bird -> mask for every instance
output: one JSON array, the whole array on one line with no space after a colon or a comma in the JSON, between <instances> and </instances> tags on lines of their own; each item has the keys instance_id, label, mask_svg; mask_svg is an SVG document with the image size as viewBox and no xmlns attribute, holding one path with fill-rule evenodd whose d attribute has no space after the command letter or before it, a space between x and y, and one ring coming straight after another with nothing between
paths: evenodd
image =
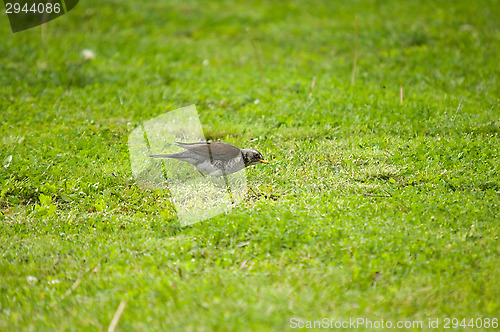
<instances>
[{"instance_id":1,"label":"bird","mask_svg":"<svg viewBox=\"0 0 500 332\"><path fill-rule=\"evenodd\" d=\"M176 145L184 149L184 151L171 154L164 154L150 155L151 158L170 158L180 160L192 164L203 176L208 175L215 177L219 177L234 173L239 171L246 167L260 163L269 164L269 162L265 160L260 152L254 149L241 149L235 146L226 143L218 142L203 142L187 143L175 142Z\"/></svg>"}]
</instances>

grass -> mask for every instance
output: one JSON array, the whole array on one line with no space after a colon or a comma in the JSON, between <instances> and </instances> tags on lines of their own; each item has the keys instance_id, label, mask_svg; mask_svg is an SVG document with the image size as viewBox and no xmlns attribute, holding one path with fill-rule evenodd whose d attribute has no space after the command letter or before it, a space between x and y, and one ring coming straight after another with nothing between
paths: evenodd
<instances>
[{"instance_id":1,"label":"grass","mask_svg":"<svg viewBox=\"0 0 500 332\"><path fill-rule=\"evenodd\" d=\"M481 1L464 1L358 1L334 4L328 1L246 2L182 2L84 1L64 16L47 24L43 40L40 27L12 35L6 19L1 21L0 106L0 328L6 330L107 330L121 302L125 306L117 324L117 330L290 330L292 319L310 320L364 318L374 321L424 321L439 319L441 329L445 318L500 318L500 243L499 73L498 61L500 42L498 2ZM272 164L248 168L249 195L240 205L228 213L188 227L180 227L164 190L143 190L133 183L127 147L128 134L143 122L165 112L196 103L207 138L258 149ZM86 62L81 56L84 49L93 50L97 58Z\"/></svg>"}]
</instances>

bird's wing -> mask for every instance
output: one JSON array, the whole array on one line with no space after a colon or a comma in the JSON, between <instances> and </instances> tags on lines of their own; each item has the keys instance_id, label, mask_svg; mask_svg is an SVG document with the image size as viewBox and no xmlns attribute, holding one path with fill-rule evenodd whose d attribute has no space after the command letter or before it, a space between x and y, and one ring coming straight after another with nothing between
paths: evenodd
<instances>
[{"instance_id":1,"label":"bird's wing","mask_svg":"<svg viewBox=\"0 0 500 332\"><path fill-rule=\"evenodd\" d=\"M214 160L229 160L234 158L240 155L241 153L240 149L234 146L224 143L214 142L216 143L207 143L203 142L193 143L184 143L176 142L177 145L191 152L206 158L210 158Z\"/></svg>"}]
</instances>

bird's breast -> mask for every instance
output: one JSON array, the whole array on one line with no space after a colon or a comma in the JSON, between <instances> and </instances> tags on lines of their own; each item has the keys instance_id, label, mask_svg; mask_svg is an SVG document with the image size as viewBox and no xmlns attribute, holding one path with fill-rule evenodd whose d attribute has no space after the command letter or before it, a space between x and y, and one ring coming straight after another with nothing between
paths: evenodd
<instances>
[{"instance_id":1,"label":"bird's breast","mask_svg":"<svg viewBox=\"0 0 500 332\"><path fill-rule=\"evenodd\" d=\"M239 157L229 160L207 160L200 163L195 166L201 173L206 174L217 177L234 173L244 168L244 164L241 157Z\"/></svg>"}]
</instances>

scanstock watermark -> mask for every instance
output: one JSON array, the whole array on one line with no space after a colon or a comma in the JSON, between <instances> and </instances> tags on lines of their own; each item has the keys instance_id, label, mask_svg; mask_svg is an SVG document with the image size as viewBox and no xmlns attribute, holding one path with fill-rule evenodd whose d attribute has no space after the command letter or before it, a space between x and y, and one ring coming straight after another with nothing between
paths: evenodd
<instances>
[{"instance_id":1,"label":"scanstock watermark","mask_svg":"<svg viewBox=\"0 0 500 332\"><path fill-rule=\"evenodd\" d=\"M316 329L321 328L325 329L334 328L338 329L345 328L363 328L367 329L390 328L416 328L421 329L424 325L423 321L399 321L395 322L387 320L370 320L366 318L358 318L346 320L339 320L327 318L324 318L320 320L304 320L296 318L292 318L290 321L290 328L307 328L305 329L314 328Z\"/></svg>"},{"instance_id":2,"label":"scanstock watermark","mask_svg":"<svg viewBox=\"0 0 500 332\"><path fill-rule=\"evenodd\" d=\"M498 318L464 318L460 319L456 318L433 319L421 320L404 320L396 321L380 319L381 320L372 320L365 318L359 318L340 320L328 318L324 318L320 320L305 320L297 318L290 318L290 327L294 329L340 329L344 328L349 329L355 328L372 329L427 329L472 328L490 328L495 329L499 327Z\"/></svg>"},{"instance_id":3,"label":"scanstock watermark","mask_svg":"<svg viewBox=\"0 0 500 332\"><path fill-rule=\"evenodd\" d=\"M11 28L14 33L35 27L55 19L67 13L77 5L79 1L77 0L3 0L5 5L5 10L10 22Z\"/></svg>"}]
</instances>

